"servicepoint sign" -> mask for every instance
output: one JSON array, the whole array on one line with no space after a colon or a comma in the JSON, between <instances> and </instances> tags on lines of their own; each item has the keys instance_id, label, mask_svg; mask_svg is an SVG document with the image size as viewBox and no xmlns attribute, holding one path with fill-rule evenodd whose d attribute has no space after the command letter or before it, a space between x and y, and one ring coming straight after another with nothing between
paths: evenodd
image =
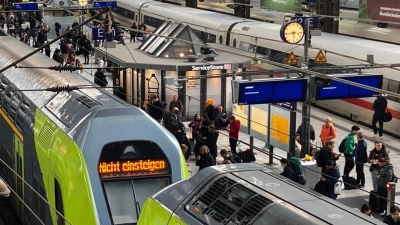
<instances>
[{"instance_id":1,"label":"servicepoint sign","mask_svg":"<svg viewBox=\"0 0 400 225\"><path fill-rule=\"evenodd\" d=\"M220 65L208 65L196 66L192 66L191 70L194 71L202 71L219 70L230 70L232 68L231 64L222 64Z\"/></svg>"}]
</instances>

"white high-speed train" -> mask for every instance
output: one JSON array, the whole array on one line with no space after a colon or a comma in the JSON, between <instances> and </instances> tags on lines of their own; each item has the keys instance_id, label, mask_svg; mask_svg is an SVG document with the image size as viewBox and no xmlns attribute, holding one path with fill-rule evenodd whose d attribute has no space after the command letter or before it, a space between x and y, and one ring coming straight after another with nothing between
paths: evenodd
<instances>
[{"instance_id":1,"label":"white high-speed train","mask_svg":"<svg viewBox=\"0 0 400 225\"><path fill-rule=\"evenodd\" d=\"M284 63L291 52L298 56L303 56L303 47L284 43L280 39L280 25L265 23L249 19L245 19L218 13L163 3L157 1L141 0L118 0L118 7L114 11L123 26L131 26L132 22L140 23L144 22L149 30L154 29L165 20L175 21L190 25L202 39L208 42L224 44L236 48L265 55L265 57L273 61ZM373 54L375 63L382 64L392 64L400 62L400 46L368 40L333 34L324 33L320 37L312 37L312 47L309 51L310 58L314 59L320 50L326 51L327 65L345 65L368 64L365 60L368 54ZM375 98L364 98L362 99L354 99L315 101L315 105L345 117L350 118L360 123L370 124L373 116L372 105ZM384 75L383 88L392 92L399 93L400 69L396 68L381 68L365 71ZM393 114L393 120L385 125L385 131L400 136L400 99L389 97L388 109Z\"/></svg>"}]
</instances>

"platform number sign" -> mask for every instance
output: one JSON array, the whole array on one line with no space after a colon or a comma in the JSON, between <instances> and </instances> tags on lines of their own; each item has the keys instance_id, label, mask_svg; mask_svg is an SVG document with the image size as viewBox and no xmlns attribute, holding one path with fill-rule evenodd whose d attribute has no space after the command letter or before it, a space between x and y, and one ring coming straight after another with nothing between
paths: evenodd
<instances>
[{"instance_id":1,"label":"platform number sign","mask_svg":"<svg viewBox=\"0 0 400 225\"><path fill-rule=\"evenodd\" d=\"M291 20L294 21L298 22L299 23L305 28L305 24L307 18L308 19L310 20L310 28L313 29L318 29L319 25L318 27L318 21L319 23L318 17L310 17L298 16L294 16L296 17L291 17Z\"/></svg>"}]
</instances>

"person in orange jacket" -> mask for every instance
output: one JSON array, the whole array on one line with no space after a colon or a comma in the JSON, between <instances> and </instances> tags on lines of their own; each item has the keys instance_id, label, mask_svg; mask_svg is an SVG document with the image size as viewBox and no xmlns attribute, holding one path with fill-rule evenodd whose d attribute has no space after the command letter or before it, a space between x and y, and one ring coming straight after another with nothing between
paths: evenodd
<instances>
[{"instance_id":1,"label":"person in orange jacket","mask_svg":"<svg viewBox=\"0 0 400 225\"><path fill-rule=\"evenodd\" d=\"M333 141L336 137L337 135L336 130L332 122L332 118L328 117L328 119L327 117L324 124L322 127L320 135L320 138L322 145L327 141L329 140Z\"/></svg>"}]
</instances>

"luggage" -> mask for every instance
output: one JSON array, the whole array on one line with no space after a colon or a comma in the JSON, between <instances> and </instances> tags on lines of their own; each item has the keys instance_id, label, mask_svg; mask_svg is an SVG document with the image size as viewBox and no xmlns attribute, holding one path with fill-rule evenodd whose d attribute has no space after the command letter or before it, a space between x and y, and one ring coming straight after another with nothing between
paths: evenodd
<instances>
[{"instance_id":1,"label":"luggage","mask_svg":"<svg viewBox=\"0 0 400 225\"><path fill-rule=\"evenodd\" d=\"M377 192L373 191L371 191L369 197L369 204L371 208L372 211L377 212L379 211L378 206L378 199Z\"/></svg>"},{"instance_id":2,"label":"luggage","mask_svg":"<svg viewBox=\"0 0 400 225\"><path fill-rule=\"evenodd\" d=\"M60 49L56 48L58 49L55 49L53 56L53 60L54 60L59 63L62 64L64 60L61 53Z\"/></svg>"},{"instance_id":3,"label":"luggage","mask_svg":"<svg viewBox=\"0 0 400 225\"><path fill-rule=\"evenodd\" d=\"M45 48L45 55L49 57L50 57L51 51L50 47L46 47L48 48Z\"/></svg>"},{"instance_id":4,"label":"luggage","mask_svg":"<svg viewBox=\"0 0 400 225\"><path fill-rule=\"evenodd\" d=\"M346 190L358 189L359 187L359 185L357 181L354 177L348 177L344 176L342 177L345 187Z\"/></svg>"}]
</instances>

